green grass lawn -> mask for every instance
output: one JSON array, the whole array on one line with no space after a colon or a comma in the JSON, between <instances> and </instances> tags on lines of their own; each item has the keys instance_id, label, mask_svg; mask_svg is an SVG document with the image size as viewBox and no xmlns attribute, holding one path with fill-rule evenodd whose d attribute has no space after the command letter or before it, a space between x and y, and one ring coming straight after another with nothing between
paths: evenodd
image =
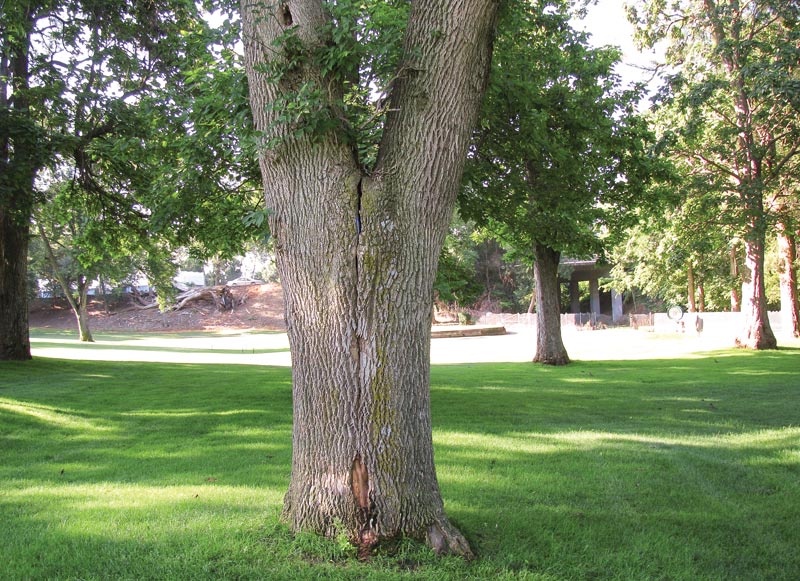
<instances>
[{"instance_id":1,"label":"green grass lawn","mask_svg":"<svg viewBox=\"0 0 800 581\"><path fill-rule=\"evenodd\" d=\"M479 559L434 558L425 548L406 542L364 564L354 559L347 545L306 535L293 536L278 522L282 496L289 480L291 449L291 370L272 367L71 361L40 358L27 363L0 366L0 579L287 579L388 579L800 579L800 349L761 353L727 351L681 360L578 362L560 369L524 364L482 364L433 367L432 404L438 475L449 514L470 539Z\"/></svg>"}]
</instances>

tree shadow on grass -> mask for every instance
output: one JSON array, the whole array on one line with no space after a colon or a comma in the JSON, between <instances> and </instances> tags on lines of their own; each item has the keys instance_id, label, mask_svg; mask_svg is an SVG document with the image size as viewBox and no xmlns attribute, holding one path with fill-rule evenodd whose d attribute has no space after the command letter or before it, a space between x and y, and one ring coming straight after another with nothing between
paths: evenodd
<instances>
[{"instance_id":1,"label":"tree shadow on grass","mask_svg":"<svg viewBox=\"0 0 800 581\"><path fill-rule=\"evenodd\" d=\"M483 577L474 571L565 578L800 578L797 529L800 474L800 380L795 373L798 349L764 354L725 350L702 358L648 361L578 362L560 369L528 364L482 364L433 367L432 412L439 479L449 513L468 536L481 557L477 565L460 565L442 578ZM291 455L291 371L285 368L41 360L3 366L0 390L0 514L5 525L0 537L13 556L40 576L81 576L80 553L99 560L88 570L94 575L187 577L251 575L270 559L263 548L286 534L277 528L265 534L256 523L266 515L274 522L288 481Z\"/></svg>"},{"instance_id":2,"label":"tree shadow on grass","mask_svg":"<svg viewBox=\"0 0 800 581\"><path fill-rule=\"evenodd\" d=\"M794 499L800 495L800 377L795 373L798 349L760 354L729 350L694 359L578 362L563 368L545 368L531 364L479 364L433 368L432 412L438 473L449 514L462 526L479 554L498 560L506 568L563 578L796 578L800 573L800 559L793 548L800 540L795 524L800 510Z\"/></svg>"},{"instance_id":3,"label":"tree shadow on grass","mask_svg":"<svg viewBox=\"0 0 800 581\"><path fill-rule=\"evenodd\" d=\"M81 482L120 481L146 484L200 482L207 478L235 485L284 485L291 452L291 382L289 369L259 367L257 372L242 372L241 366L215 366L37 360L32 367L19 368L7 375L9 387L0 390L0 433L5 439L3 472L16 471L23 479Z\"/></svg>"}]
</instances>

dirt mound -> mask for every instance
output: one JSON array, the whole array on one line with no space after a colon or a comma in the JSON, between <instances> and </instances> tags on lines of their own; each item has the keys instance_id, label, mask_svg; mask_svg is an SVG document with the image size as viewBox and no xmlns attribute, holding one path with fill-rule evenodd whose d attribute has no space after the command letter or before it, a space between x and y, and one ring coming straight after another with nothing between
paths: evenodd
<instances>
[{"instance_id":1,"label":"dirt mound","mask_svg":"<svg viewBox=\"0 0 800 581\"><path fill-rule=\"evenodd\" d=\"M211 299L199 299L186 304L181 310L162 313L155 309L142 309L135 305L131 297L126 295L116 301L109 300L109 309L107 313L103 300L99 298L89 303L90 327L91 331L148 331L152 332L232 329L285 330L283 292L279 284L264 284L230 288L235 304L233 310L219 311ZM75 318L65 300L40 299L31 304L29 323L31 327L58 329L76 329Z\"/></svg>"}]
</instances>

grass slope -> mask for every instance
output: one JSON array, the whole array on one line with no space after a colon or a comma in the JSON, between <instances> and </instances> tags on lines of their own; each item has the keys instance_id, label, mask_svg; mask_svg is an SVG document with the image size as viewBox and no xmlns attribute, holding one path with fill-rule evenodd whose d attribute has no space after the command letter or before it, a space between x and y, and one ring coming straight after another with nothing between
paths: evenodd
<instances>
[{"instance_id":1,"label":"grass slope","mask_svg":"<svg viewBox=\"0 0 800 581\"><path fill-rule=\"evenodd\" d=\"M208 579L365 579L414 578L437 579L800 579L800 383L798 349L764 353L728 351L682 360L577 362L565 368L546 368L529 364L482 364L433 367L432 406L439 479L449 514L468 536L479 556L475 562L433 558L425 548L406 542L364 564L356 561L344 540L324 541L312 535L291 535L279 522L280 503L289 478L291 453L291 370L267 367L91 362L44 359L0 365L0 579Z\"/></svg>"}]
</instances>

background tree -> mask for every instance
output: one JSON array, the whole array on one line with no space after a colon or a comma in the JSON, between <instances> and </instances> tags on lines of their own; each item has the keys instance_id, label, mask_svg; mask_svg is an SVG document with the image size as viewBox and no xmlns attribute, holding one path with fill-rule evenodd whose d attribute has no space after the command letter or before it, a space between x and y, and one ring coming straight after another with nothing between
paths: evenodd
<instances>
[{"instance_id":1,"label":"background tree","mask_svg":"<svg viewBox=\"0 0 800 581\"><path fill-rule=\"evenodd\" d=\"M798 260L798 234L800 234L800 167L800 159L795 157L793 165L780 180L780 185L773 193L768 203L768 207L775 216L776 226L781 312L782 322L788 333L795 337L800 337L800 315L798 303L798 280L797 276Z\"/></svg>"},{"instance_id":2,"label":"background tree","mask_svg":"<svg viewBox=\"0 0 800 581\"><path fill-rule=\"evenodd\" d=\"M745 253L743 296L744 326L737 340L740 345L756 349L775 348L776 340L768 321L764 277L765 237L771 220L764 199L780 182L800 148L800 128L797 103L800 96L796 75L800 52L798 20L800 9L796 3L779 1L701 0L676 0L669 2L638 2L629 10L640 40L650 46L662 39L669 40L666 59L678 72L669 78L668 96L663 105L680 113L682 122L675 127L672 156L690 165L696 174L704 175L719 188L725 199L720 209L732 224L737 224Z\"/></svg>"},{"instance_id":3,"label":"background tree","mask_svg":"<svg viewBox=\"0 0 800 581\"><path fill-rule=\"evenodd\" d=\"M490 43L497 3L491 0L367 3L298 0L268 5L242 1L245 52L253 116L266 144L260 156L271 232L275 241L278 268L285 293L289 337L293 355L294 418L292 475L283 513L293 528L333 534L338 528L366 551L378 540L403 535L424 538L438 552L470 553L468 543L445 516L434 470L429 405L429 350L432 291L439 254L450 222L471 129L477 115L490 59ZM368 99L377 86L381 93L377 103Z\"/></svg>"},{"instance_id":4,"label":"background tree","mask_svg":"<svg viewBox=\"0 0 800 581\"><path fill-rule=\"evenodd\" d=\"M633 207L642 201L648 179L646 144L648 130L635 111L636 93L622 90L613 69L620 56L616 48L592 49L585 35L570 28L569 3L538 5L520 3L504 15L496 43L491 82L469 158L467 179L460 198L460 210L533 262L536 276L537 339L535 361L557 365L570 362L561 338L558 266L562 254L583 258L603 254L604 238L627 221Z\"/></svg>"},{"instance_id":5,"label":"background tree","mask_svg":"<svg viewBox=\"0 0 800 581\"><path fill-rule=\"evenodd\" d=\"M28 224L39 197L51 184L67 180L76 207L100 207L110 229L115 221L167 241L192 245L198 253L223 252L232 254L251 232L241 224L257 202L252 185L255 169L247 150L247 131L251 125L242 65L234 50L239 27L231 17L216 29L210 28L196 4L175 0L141 3L102 3L74 0L55 2L18 2L2 12L3 50L2 146L4 170L0 206L3 234L1 286L3 290L3 358L30 356L27 340L27 304L22 303Z\"/></svg>"},{"instance_id":6,"label":"background tree","mask_svg":"<svg viewBox=\"0 0 800 581\"><path fill-rule=\"evenodd\" d=\"M76 318L79 341L93 341L90 329L88 311L89 291L93 284L121 282L138 272L145 273L149 281L164 294L171 286L171 279L174 272L171 261L170 245L147 230L144 223L132 224L107 215L104 206L94 198L87 197L71 182L54 183L44 194L44 200L34 212L35 235L43 251L32 256L31 267L45 278L57 282Z\"/></svg>"}]
</instances>

